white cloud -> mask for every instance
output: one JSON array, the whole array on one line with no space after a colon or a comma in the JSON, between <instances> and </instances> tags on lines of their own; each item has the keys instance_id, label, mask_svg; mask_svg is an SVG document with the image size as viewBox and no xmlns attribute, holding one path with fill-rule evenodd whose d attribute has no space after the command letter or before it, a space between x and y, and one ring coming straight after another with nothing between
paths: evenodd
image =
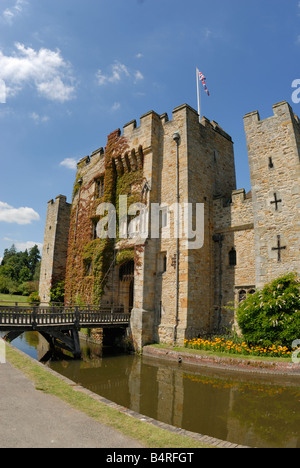
<instances>
[{"instance_id":1,"label":"white cloud","mask_svg":"<svg viewBox=\"0 0 300 468\"><path fill-rule=\"evenodd\" d=\"M9 24L12 24L14 19L22 13L25 5L27 4L27 1L25 0L16 0L15 4L11 8L7 8L2 14L3 19Z\"/></svg>"},{"instance_id":2,"label":"white cloud","mask_svg":"<svg viewBox=\"0 0 300 468\"><path fill-rule=\"evenodd\" d=\"M135 81L143 80L144 78L144 77L140 71L136 71L135 74Z\"/></svg>"},{"instance_id":3,"label":"white cloud","mask_svg":"<svg viewBox=\"0 0 300 468\"><path fill-rule=\"evenodd\" d=\"M144 78L141 72L137 70L135 71L130 70L127 66L117 61L111 66L111 73L105 74L99 69L96 74L96 77L99 85L101 86L105 85L109 83L118 83L124 80L125 78L133 80L135 82Z\"/></svg>"},{"instance_id":4,"label":"white cloud","mask_svg":"<svg viewBox=\"0 0 300 468\"><path fill-rule=\"evenodd\" d=\"M4 238L3 240L7 242L10 242L15 245L16 249L19 251L25 251L26 249L29 250L35 246L36 245L37 245L40 251L41 252L42 252L43 246L43 244L38 242L30 241L28 241L24 242L8 238ZM1 264L1 260L0 262Z\"/></svg>"},{"instance_id":5,"label":"white cloud","mask_svg":"<svg viewBox=\"0 0 300 468\"><path fill-rule=\"evenodd\" d=\"M137 57L139 59L144 57L142 53L137 53L136 55L136 59Z\"/></svg>"},{"instance_id":6,"label":"white cloud","mask_svg":"<svg viewBox=\"0 0 300 468\"><path fill-rule=\"evenodd\" d=\"M77 165L78 161L76 159L72 158L66 158L59 164L62 166L72 170L76 170L77 169Z\"/></svg>"},{"instance_id":7,"label":"white cloud","mask_svg":"<svg viewBox=\"0 0 300 468\"><path fill-rule=\"evenodd\" d=\"M72 99L74 91L74 87L66 85L62 80L61 77L56 77L51 81L45 82L37 84L37 88L41 95L45 97L50 100L56 100L62 102L64 102Z\"/></svg>"},{"instance_id":8,"label":"white cloud","mask_svg":"<svg viewBox=\"0 0 300 468\"><path fill-rule=\"evenodd\" d=\"M26 48L24 44L15 43L16 52L12 55L7 57L0 49L0 80L2 79L6 86L6 97L14 96L22 90L27 85L34 85L38 91L40 95L47 99L62 102L68 101L74 97L75 88L73 85L74 80L71 73L71 66L63 58L59 50L53 51L48 49L42 48L38 51L31 48Z\"/></svg>"},{"instance_id":9,"label":"white cloud","mask_svg":"<svg viewBox=\"0 0 300 468\"><path fill-rule=\"evenodd\" d=\"M204 38L208 39L209 38L213 35L213 33L210 29L206 27L203 31L203 34Z\"/></svg>"},{"instance_id":10,"label":"white cloud","mask_svg":"<svg viewBox=\"0 0 300 468\"><path fill-rule=\"evenodd\" d=\"M119 102L115 102L112 107L111 109L112 111L116 111L120 109L121 105Z\"/></svg>"},{"instance_id":11,"label":"white cloud","mask_svg":"<svg viewBox=\"0 0 300 468\"><path fill-rule=\"evenodd\" d=\"M33 112L29 115L32 120L34 120L37 124L40 123L44 123L48 121L49 121L49 117L45 115L46 116L42 116L36 113L37 112Z\"/></svg>"},{"instance_id":12,"label":"white cloud","mask_svg":"<svg viewBox=\"0 0 300 468\"><path fill-rule=\"evenodd\" d=\"M30 224L34 221L39 221L40 217L38 213L33 210L32 208L26 207L15 208L4 202L0 202L0 222L15 223L21 225L26 225Z\"/></svg>"}]
</instances>

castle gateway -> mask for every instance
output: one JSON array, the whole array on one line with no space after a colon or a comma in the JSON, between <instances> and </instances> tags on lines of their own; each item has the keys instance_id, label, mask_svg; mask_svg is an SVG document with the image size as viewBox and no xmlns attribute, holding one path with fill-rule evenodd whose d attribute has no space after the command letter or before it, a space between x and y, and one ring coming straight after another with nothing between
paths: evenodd
<instances>
[{"instance_id":1,"label":"castle gateway","mask_svg":"<svg viewBox=\"0 0 300 468\"><path fill-rule=\"evenodd\" d=\"M139 127L135 120L123 126L123 134L117 131L109 135L105 152L102 148L79 161L71 205L62 194L48 203L40 282L40 297L42 302L49 302L51 287L65 280L65 304L91 304L131 313L131 329L135 345L139 350L145 343L158 342L183 344L184 340L204 333L232 327L235 321L233 306L271 280L287 272L299 272L300 256L300 123L287 102L281 102L273 107L274 116L261 121L258 112L247 114L244 120L248 149L252 190L247 194L244 189L237 190L232 138L215 122L202 118L200 124L197 112L186 104L174 109L171 121L166 114L160 115L152 111L141 117ZM153 206L159 214L158 235L153 235ZM195 234L194 245L187 233L185 220Z\"/></svg>"}]
</instances>

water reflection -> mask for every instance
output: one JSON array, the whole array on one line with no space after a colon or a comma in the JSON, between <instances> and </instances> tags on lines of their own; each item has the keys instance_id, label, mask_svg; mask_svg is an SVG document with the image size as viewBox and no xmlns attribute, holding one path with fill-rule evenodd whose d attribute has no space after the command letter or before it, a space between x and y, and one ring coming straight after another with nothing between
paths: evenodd
<instances>
[{"instance_id":1,"label":"water reflection","mask_svg":"<svg viewBox=\"0 0 300 468\"><path fill-rule=\"evenodd\" d=\"M172 425L235 443L252 447L283 447L300 448L299 408L300 404L300 378L241 374L209 369L201 369L168 363L154 359L129 355L113 355L108 348L103 350L100 346L83 345L83 361L75 361L66 356L61 356L49 359L46 365L63 375L96 393L123 406L128 407L137 412ZM33 333L28 333L18 342L14 342L15 346L21 347L24 352L27 342L28 354L32 354L32 348L36 349L36 358L45 357L47 350L46 344L40 336Z\"/></svg>"}]
</instances>

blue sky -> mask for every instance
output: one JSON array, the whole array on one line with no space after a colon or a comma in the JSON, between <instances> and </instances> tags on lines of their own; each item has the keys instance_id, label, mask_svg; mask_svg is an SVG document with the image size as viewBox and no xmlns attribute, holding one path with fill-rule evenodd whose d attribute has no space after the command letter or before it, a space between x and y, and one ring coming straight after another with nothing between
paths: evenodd
<instances>
[{"instance_id":1,"label":"blue sky","mask_svg":"<svg viewBox=\"0 0 300 468\"><path fill-rule=\"evenodd\" d=\"M300 113L300 105L291 102L293 80L300 78L300 3L295 0L215 0L210 2L201 0L0 0L0 254L14 243L21 250L36 243L42 244L48 200L64 193L70 202L75 173L75 162L106 144L107 135L117 128L151 110L160 114L167 112L171 118L174 107L186 103L197 109L197 100L195 70L197 66L206 76L210 97L202 92L202 113L208 118L216 121L234 138L238 188L250 189L247 151L242 118L249 111L259 110L262 118L272 116L272 105L284 99L291 103L296 113Z\"/></svg>"}]
</instances>

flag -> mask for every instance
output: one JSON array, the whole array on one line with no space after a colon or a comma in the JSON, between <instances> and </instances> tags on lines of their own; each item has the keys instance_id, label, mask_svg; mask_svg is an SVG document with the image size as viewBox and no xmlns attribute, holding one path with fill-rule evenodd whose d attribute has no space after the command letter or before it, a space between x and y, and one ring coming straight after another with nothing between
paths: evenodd
<instances>
[{"instance_id":1,"label":"flag","mask_svg":"<svg viewBox=\"0 0 300 468\"><path fill-rule=\"evenodd\" d=\"M208 96L210 96L210 94L207 88L206 83L206 78L200 71L198 75L199 77L199 78L202 83L206 93L207 93Z\"/></svg>"}]
</instances>

